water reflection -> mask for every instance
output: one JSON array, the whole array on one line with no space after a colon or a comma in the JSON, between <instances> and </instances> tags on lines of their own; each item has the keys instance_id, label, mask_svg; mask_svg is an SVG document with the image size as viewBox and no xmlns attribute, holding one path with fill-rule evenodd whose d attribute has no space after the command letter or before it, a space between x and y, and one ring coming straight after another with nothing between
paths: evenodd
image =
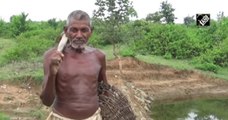
<instances>
[{"instance_id":1,"label":"water reflection","mask_svg":"<svg viewBox=\"0 0 228 120\"><path fill-rule=\"evenodd\" d=\"M152 110L152 114L151 115L154 120L228 120L228 99L214 99L212 100L194 100L177 102L167 103L163 103L153 102L151 110Z\"/></svg>"},{"instance_id":2,"label":"water reflection","mask_svg":"<svg viewBox=\"0 0 228 120\"><path fill-rule=\"evenodd\" d=\"M198 114L194 112L190 112L189 114L188 112L188 117L183 120L198 120L199 118L198 119ZM216 116L212 115L207 115L209 116L205 116L201 119L206 120L219 120ZM183 119L178 119L181 120Z\"/></svg>"}]
</instances>

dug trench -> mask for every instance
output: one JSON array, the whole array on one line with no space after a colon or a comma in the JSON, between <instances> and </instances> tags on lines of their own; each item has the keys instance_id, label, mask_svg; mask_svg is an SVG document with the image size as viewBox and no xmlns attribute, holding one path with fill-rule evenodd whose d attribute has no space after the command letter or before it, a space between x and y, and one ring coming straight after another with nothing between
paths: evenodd
<instances>
[{"instance_id":1,"label":"dug trench","mask_svg":"<svg viewBox=\"0 0 228 120\"><path fill-rule=\"evenodd\" d=\"M164 102L200 98L209 98L228 97L228 82L215 78L209 77L197 71L178 70L165 66L145 63L134 58L126 57L128 58L122 58L120 64L121 62L122 68L120 72L119 67L119 59L107 61L107 77L110 84L115 86L121 90L125 94L129 101L136 115L138 120L150 120L150 106L153 101L159 101ZM39 97L40 89L41 85L34 84L32 79L28 77L24 82L17 83L1 82L0 85L0 112L1 112L11 117L10 120L43 120L48 116L49 109L41 104Z\"/></svg>"}]
</instances>

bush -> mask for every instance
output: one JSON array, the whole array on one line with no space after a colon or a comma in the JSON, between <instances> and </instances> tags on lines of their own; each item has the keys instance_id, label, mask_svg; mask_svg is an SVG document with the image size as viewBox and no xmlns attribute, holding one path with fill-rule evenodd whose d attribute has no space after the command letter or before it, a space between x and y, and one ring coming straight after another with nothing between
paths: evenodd
<instances>
[{"instance_id":1,"label":"bush","mask_svg":"<svg viewBox=\"0 0 228 120\"><path fill-rule=\"evenodd\" d=\"M194 66L198 69L200 69L206 71L210 71L216 73L218 72L219 66L216 65L212 63L210 63L204 62L206 63L197 64Z\"/></svg>"},{"instance_id":2,"label":"bush","mask_svg":"<svg viewBox=\"0 0 228 120\"><path fill-rule=\"evenodd\" d=\"M51 28L47 29L44 30L40 29L29 31L26 32L21 34L18 36L17 35L17 40L21 40L23 41L25 39L34 39L32 38L41 39L54 40L60 35L62 31L55 30Z\"/></svg>"},{"instance_id":3,"label":"bush","mask_svg":"<svg viewBox=\"0 0 228 120\"><path fill-rule=\"evenodd\" d=\"M35 38L31 39L24 39L19 41L15 47L7 51L6 52L3 56L5 59L7 63L15 61L28 60L35 58L38 56L42 55L46 50L52 46L53 46L54 42L55 41L44 39Z\"/></svg>"},{"instance_id":4,"label":"bush","mask_svg":"<svg viewBox=\"0 0 228 120\"><path fill-rule=\"evenodd\" d=\"M128 47L129 48L125 48L120 51L120 55L124 57L135 57L136 55L134 51Z\"/></svg>"}]
</instances>

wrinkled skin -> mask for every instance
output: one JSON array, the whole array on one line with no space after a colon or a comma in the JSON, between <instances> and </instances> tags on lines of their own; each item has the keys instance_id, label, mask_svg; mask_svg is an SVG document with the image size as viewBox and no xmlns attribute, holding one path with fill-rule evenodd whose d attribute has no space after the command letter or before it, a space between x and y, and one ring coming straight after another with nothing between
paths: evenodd
<instances>
[{"instance_id":1,"label":"wrinkled skin","mask_svg":"<svg viewBox=\"0 0 228 120\"><path fill-rule=\"evenodd\" d=\"M56 48L51 49L45 53L44 58L44 79L43 83L42 90L40 97L43 103L47 106L53 105L53 111L57 113L62 116L74 119L84 119L89 117L94 114L99 107L98 99L98 94L97 89L99 81L103 81L107 84L106 73L106 68L105 55L101 52L95 48L85 47L88 40L92 33L91 27L89 26L88 21L82 20L71 20L70 24L63 29L65 33L68 38L69 42L63 52L63 53L57 51Z\"/></svg>"}]
</instances>

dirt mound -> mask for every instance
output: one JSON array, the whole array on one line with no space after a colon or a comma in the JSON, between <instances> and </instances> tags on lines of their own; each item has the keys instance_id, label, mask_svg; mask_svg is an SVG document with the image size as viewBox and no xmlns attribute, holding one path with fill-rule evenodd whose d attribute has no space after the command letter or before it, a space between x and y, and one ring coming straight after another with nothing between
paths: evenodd
<instances>
[{"instance_id":1,"label":"dirt mound","mask_svg":"<svg viewBox=\"0 0 228 120\"><path fill-rule=\"evenodd\" d=\"M40 112L49 110L45 108L41 103L39 97L39 87L32 85L31 85L28 83L14 84L16 83L0 83L0 111L8 115L8 117L9 115L11 120L41 120L42 118L42 116L46 116L47 115Z\"/></svg>"},{"instance_id":2,"label":"dirt mound","mask_svg":"<svg viewBox=\"0 0 228 120\"><path fill-rule=\"evenodd\" d=\"M119 60L115 60L107 61L107 77L111 85L113 85L117 87L127 96L130 103L139 120L148 120L152 119L149 117L150 109L151 102L156 101L168 101L190 99L205 97L213 98L214 97L228 97L228 84L226 81L207 77L208 76L203 75L196 71L178 70L173 69L165 66L150 64L140 61L134 58L121 58L122 70L122 74L120 74L119 65ZM28 82L23 82L25 83L16 84L0 83L0 111L9 115L12 116L11 120L42 120L46 117L48 109L41 104L40 100L38 95L40 90L40 86L33 85Z\"/></svg>"},{"instance_id":3,"label":"dirt mound","mask_svg":"<svg viewBox=\"0 0 228 120\"><path fill-rule=\"evenodd\" d=\"M141 69L139 68L144 69L160 69L166 67L164 66L152 64L149 64L141 61L135 58L129 57L124 57L126 58L122 58L120 59L122 63L123 67L123 68L127 69L136 68ZM107 69L118 69L119 65L119 60L117 59L112 60L108 61L107 65Z\"/></svg>"}]
</instances>

